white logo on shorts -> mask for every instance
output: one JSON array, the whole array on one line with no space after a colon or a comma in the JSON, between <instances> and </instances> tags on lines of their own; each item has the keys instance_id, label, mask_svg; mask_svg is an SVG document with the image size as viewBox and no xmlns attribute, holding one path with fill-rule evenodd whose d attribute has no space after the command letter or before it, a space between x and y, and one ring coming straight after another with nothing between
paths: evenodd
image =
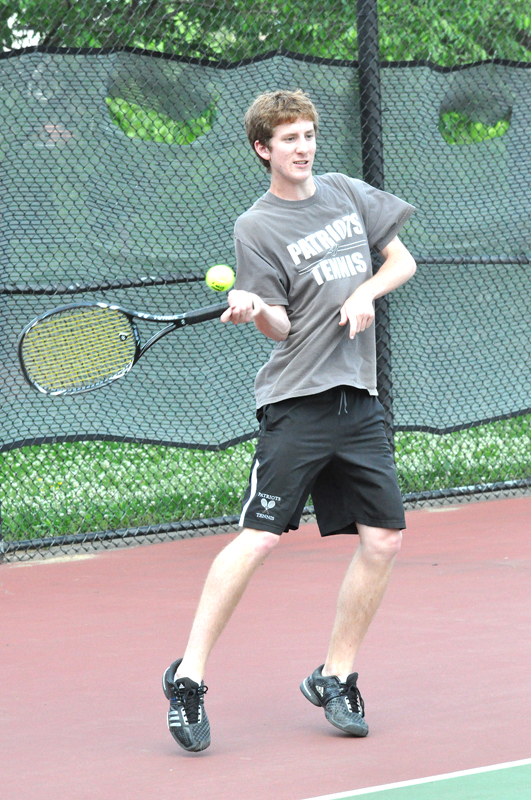
<instances>
[{"instance_id":1,"label":"white logo on shorts","mask_svg":"<svg viewBox=\"0 0 531 800\"><path fill-rule=\"evenodd\" d=\"M276 502L272 500L268 501L267 499L263 498L262 497L261 502L262 507L266 510L273 508L276 504Z\"/></svg>"}]
</instances>

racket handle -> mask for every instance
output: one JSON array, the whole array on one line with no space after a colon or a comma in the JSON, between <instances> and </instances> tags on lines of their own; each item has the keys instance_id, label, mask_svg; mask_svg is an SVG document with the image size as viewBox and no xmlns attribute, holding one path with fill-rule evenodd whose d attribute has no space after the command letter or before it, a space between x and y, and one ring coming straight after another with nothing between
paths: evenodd
<instances>
[{"instance_id":1,"label":"racket handle","mask_svg":"<svg viewBox=\"0 0 531 800\"><path fill-rule=\"evenodd\" d=\"M180 321L181 325L193 324L217 318L219 318L228 307L227 303L222 304L216 304L192 311L184 313Z\"/></svg>"}]
</instances>

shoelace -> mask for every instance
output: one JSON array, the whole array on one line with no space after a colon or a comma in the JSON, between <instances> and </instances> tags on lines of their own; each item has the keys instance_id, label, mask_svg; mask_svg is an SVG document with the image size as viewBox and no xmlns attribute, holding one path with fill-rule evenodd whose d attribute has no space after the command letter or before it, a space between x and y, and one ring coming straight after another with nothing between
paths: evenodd
<instances>
[{"instance_id":1,"label":"shoelace","mask_svg":"<svg viewBox=\"0 0 531 800\"><path fill-rule=\"evenodd\" d=\"M172 697L178 702L183 705L188 721L191 725L197 723L199 718L199 708L201 697L208 691L208 687L203 685L196 688L180 689L173 685L172 688Z\"/></svg>"},{"instance_id":2,"label":"shoelace","mask_svg":"<svg viewBox=\"0 0 531 800\"><path fill-rule=\"evenodd\" d=\"M340 685L341 695L348 697L349 700L352 707L357 709L361 716L364 716L364 702L356 685L352 683L342 683Z\"/></svg>"}]
</instances>

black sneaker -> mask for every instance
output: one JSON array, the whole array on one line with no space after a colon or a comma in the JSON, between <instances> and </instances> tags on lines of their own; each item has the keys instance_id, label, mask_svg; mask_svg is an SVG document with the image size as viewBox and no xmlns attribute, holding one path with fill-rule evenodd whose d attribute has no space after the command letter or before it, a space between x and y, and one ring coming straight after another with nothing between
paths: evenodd
<instances>
[{"instance_id":1,"label":"black sneaker","mask_svg":"<svg viewBox=\"0 0 531 800\"><path fill-rule=\"evenodd\" d=\"M364 718L364 704L357 686L358 673L353 673L348 676L345 683L341 683L337 676L322 676L323 664L313 672L300 686L303 695L313 704L324 708L325 716L332 725L353 736L360 737L366 737L369 731L368 726Z\"/></svg>"},{"instance_id":2,"label":"black sneaker","mask_svg":"<svg viewBox=\"0 0 531 800\"><path fill-rule=\"evenodd\" d=\"M204 695L208 690L202 681L200 685L188 678L175 678L175 672L183 659L179 659L171 664L164 674L162 680L163 692L170 701L170 707L168 713L168 728L173 737L181 747L188 751L202 751L210 745L210 728L208 718L204 708Z\"/></svg>"}]
</instances>

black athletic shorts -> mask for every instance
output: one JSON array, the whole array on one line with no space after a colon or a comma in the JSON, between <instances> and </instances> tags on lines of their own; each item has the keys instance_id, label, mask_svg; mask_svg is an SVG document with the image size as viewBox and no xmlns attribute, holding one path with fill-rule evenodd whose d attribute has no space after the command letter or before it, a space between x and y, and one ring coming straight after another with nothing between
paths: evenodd
<instances>
[{"instance_id":1,"label":"black athletic shorts","mask_svg":"<svg viewBox=\"0 0 531 800\"><path fill-rule=\"evenodd\" d=\"M261 427L247 490L243 500L239 526L278 533L298 528L302 511L311 492L318 525L322 536L344 533L358 533L356 523L382 528L405 529L404 512L391 449L384 428L383 408L376 397L363 390L348 386L339 386L318 394L293 398L265 406L258 412Z\"/></svg>"}]
</instances>

